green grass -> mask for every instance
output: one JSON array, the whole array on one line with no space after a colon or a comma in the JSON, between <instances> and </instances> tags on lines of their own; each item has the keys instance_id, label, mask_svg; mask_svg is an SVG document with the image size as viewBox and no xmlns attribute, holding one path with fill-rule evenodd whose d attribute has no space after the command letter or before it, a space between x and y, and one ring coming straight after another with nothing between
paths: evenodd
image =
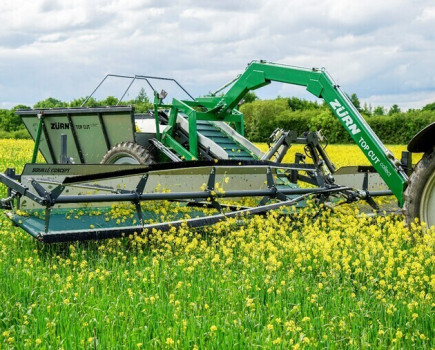
<instances>
[{"instance_id":1,"label":"green grass","mask_svg":"<svg viewBox=\"0 0 435 350\"><path fill-rule=\"evenodd\" d=\"M406 229L400 216L371 218L356 216L355 207L344 207L335 213L325 212L316 220L308 209L292 219L277 216L259 217L240 225L231 220L200 231L181 229L169 232L96 242L44 245L10 224L4 215L0 215L0 349L128 349L145 348L216 349L299 348L435 348L434 314L435 262L435 232L429 230L423 236L420 228ZM26 145L16 144L14 155L7 158L4 152L11 146L10 141L0 141L1 163L21 167L31 152ZM1 186L0 194L3 198L6 190Z\"/></svg>"}]
</instances>

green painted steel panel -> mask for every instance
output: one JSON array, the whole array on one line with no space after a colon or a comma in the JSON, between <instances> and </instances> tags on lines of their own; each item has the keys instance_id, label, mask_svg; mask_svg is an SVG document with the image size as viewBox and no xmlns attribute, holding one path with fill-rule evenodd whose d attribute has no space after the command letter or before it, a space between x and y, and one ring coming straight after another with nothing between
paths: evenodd
<instances>
[{"instance_id":1,"label":"green painted steel panel","mask_svg":"<svg viewBox=\"0 0 435 350\"><path fill-rule=\"evenodd\" d=\"M35 140L36 139L37 131L39 123L39 120L36 115L32 116L22 116L22 120L26 128L33 140ZM54 161L51 156L49 150L46 138L44 133L41 133L39 150L43 156L47 163L54 163Z\"/></svg>"},{"instance_id":2,"label":"green painted steel panel","mask_svg":"<svg viewBox=\"0 0 435 350\"><path fill-rule=\"evenodd\" d=\"M129 141L134 142L135 140L134 135L135 131L134 120L132 114L120 114L115 119L112 115L104 113L103 118L107 131L111 146L113 146L121 142L125 141Z\"/></svg>"},{"instance_id":3,"label":"green painted steel panel","mask_svg":"<svg viewBox=\"0 0 435 350\"><path fill-rule=\"evenodd\" d=\"M108 150L104 137L104 134L102 130L102 126L100 122L97 114L85 114L87 115L73 116L72 117L73 124L77 135L77 142L80 146L84 157L85 163L99 163ZM122 116L118 115L115 117L119 118Z\"/></svg>"},{"instance_id":4,"label":"green painted steel panel","mask_svg":"<svg viewBox=\"0 0 435 350\"><path fill-rule=\"evenodd\" d=\"M47 233L45 231L45 209L31 211L31 215L19 215L15 213L10 213L9 215L14 223L36 238L42 235L49 234L53 234L66 231L71 234L75 232L86 231L91 232L92 230L107 229L116 227L120 229L136 226L139 234L142 230L137 213L133 213L120 222L110 214L110 207L99 207L100 215L91 214L84 208L72 210L70 209L53 209L50 216L49 226ZM145 224L162 222L162 214L154 211L143 209L142 214ZM186 214L178 213L174 209L174 212L170 212L164 219L164 221L170 221L186 219ZM204 217L205 213L194 208L189 208L192 217ZM84 213L75 218L79 212ZM185 203L180 203L180 206L185 206Z\"/></svg>"},{"instance_id":5,"label":"green painted steel panel","mask_svg":"<svg viewBox=\"0 0 435 350\"><path fill-rule=\"evenodd\" d=\"M17 111L30 134L35 141L39 122L38 114L43 113L44 126L40 141L39 148L47 163L58 163L60 158L61 148L61 134L67 135L67 155L73 158L75 163L99 163L109 149L119 143L125 141L134 141L134 128L133 107L106 107L104 108L73 108L42 110L27 110Z\"/></svg>"}]
</instances>

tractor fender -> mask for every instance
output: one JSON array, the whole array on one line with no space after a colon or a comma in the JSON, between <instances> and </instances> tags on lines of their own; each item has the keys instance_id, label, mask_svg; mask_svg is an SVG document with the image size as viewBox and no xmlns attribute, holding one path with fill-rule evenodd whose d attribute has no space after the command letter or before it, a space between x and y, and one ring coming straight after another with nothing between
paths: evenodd
<instances>
[{"instance_id":1,"label":"tractor fender","mask_svg":"<svg viewBox=\"0 0 435 350\"><path fill-rule=\"evenodd\" d=\"M432 151L435 145L435 122L430 124L421 130L412 138L407 147L408 151L415 153L420 153L424 152L424 153Z\"/></svg>"}]
</instances>

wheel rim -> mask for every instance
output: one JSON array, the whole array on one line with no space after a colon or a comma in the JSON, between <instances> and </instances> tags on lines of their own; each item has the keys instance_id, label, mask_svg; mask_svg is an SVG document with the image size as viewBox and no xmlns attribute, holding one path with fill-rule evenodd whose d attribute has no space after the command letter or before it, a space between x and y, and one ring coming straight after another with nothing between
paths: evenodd
<instances>
[{"instance_id":1,"label":"wheel rim","mask_svg":"<svg viewBox=\"0 0 435 350\"><path fill-rule=\"evenodd\" d=\"M109 163L113 164L140 164L140 162L134 157L130 155L119 155L115 158L114 158L112 162Z\"/></svg>"},{"instance_id":2,"label":"wheel rim","mask_svg":"<svg viewBox=\"0 0 435 350\"><path fill-rule=\"evenodd\" d=\"M426 184L423 189L420 205L420 220L427 223L428 227L435 226L435 172L433 172L429 178Z\"/></svg>"}]
</instances>

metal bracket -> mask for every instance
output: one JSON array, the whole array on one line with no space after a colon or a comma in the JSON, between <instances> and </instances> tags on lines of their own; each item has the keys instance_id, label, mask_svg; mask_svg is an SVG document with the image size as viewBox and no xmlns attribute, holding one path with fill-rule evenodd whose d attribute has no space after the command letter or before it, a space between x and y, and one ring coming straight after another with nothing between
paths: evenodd
<instances>
[{"instance_id":1,"label":"metal bracket","mask_svg":"<svg viewBox=\"0 0 435 350\"><path fill-rule=\"evenodd\" d=\"M289 178L290 182L291 182L296 184L298 179L298 170L292 170L291 169ZM306 156L300 153L296 153L295 156L295 164L298 164L305 163Z\"/></svg>"},{"instance_id":2,"label":"metal bracket","mask_svg":"<svg viewBox=\"0 0 435 350\"><path fill-rule=\"evenodd\" d=\"M40 197L44 198L45 202L49 201L49 192L41 185L34 179L32 179L31 182L32 186L33 186L37 193ZM48 203L44 203L42 204L46 204Z\"/></svg>"},{"instance_id":3,"label":"metal bracket","mask_svg":"<svg viewBox=\"0 0 435 350\"><path fill-rule=\"evenodd\" d=\"M134 203L139 221L142 227L143 225L144 227L144 222L143 215L140 202L140 196L142 195L146 185L149 175L148 173L142 177L137 186L136 189L135 193L137 194L137 200L134 201Z\"/></svg>"},{"instance_id":4,"label":"metal bracket","mask_svg":"<svg viewBox=\"0 0 435 350\"><path fill-rule=\"evenodd\" d=\"M370 195L370 192L368 191L369 173L370 172L365 172L363 182L362 188L364 195L363 199L375 210L379 213L380 209L376 202L374 200Z\"/></svg>"},{"instance_id":5,"label":"metal bracket","mask_svg":"<svg viewBox=\"0 0 435 350\"><path fill-rule=\"evenodd\" d=\"M210 200L213 207L219 211L222 212L222 208L220 204L216 201L216 196L212 194L215 188L215 182L216 172L216 168L214 167L212 167L208 180L207 187L207 191L210 195Z\"/></svg>"},{"instance_id":6,"label":"metal bracket","mask_svg":"<svg viewBox=\"0 0 435 350\"><path fill-rule=\"evenodd\" d=\"M14 195L11 195L4 199L1 199L0 202L0 209L12 210L13 208L13 201L15 197Z\"/></svg>"},{"instance_id":7,"label":"metal bracket","mask_svg":"<svg viewBox=\"0 0 435 350\"><path fill-rule=\"evenodd\" d=\"M65 188L65 186L61 185L60 185L56 187L50 192L49 193L50 202L53 206L55 203L57 198L61 195Z\"/></svg>"},{"instance_id":8,"label":"metal bracket","mask_svg":"<svg viewBox=\"0 0 435 350\"><path fill-rule=\"evenodd\" d=\"M261 200L259 204L259 206L265 205L271 198L277 198L281 200L281 201L285 201L289 199L286 196L277 190L275 182L273 178L273 173L270 167L267 168L266 177L267 185L270 190L272 190L272 192L270 195L264 196Z\"/></svg>"},{"instance_id":9,"label":"metal bracket","mask_svg":"<svg viewBox=\"0 0 435 350\"><path fill-rule=\"evenodd\" d=\"M61 195L65 188L65 186L61 185L55 187L52 191L48 191L34 179L32 179L31 182L32 185L40 197L44 198L44 202L45 206L45 233L49 233L49 225L51 213L52 208L55 203L57 198Z\"/></svg>"},{"instance_id":10,"label":"metal bracket","mask_svg":"<svg viewBox=\"0 0 435 350\"><path fill-rule=\"evenodd\" d=\"M295 131L285 131L282 129L277 128L272 134L269 138L267 142L269 147L270 147L268 151L262 156L261 160L271 160L275 155L275 162L280 163L283 159L293 142L297 141L297 135Z\"/></svg>"},{"instance_id":11,"label":"metal bracket","mask_svg":"<svg viewBox=\"0 0 435 350\"><path fill-rule=\"evenodd\" d=\"M402 151L401 162L401 164L408 177L410 176L413 170L412 163L412 153L407 151Z\"/></svg>"},{"instance_id":12,"label":"metal bracket","mask_svg":"<svg viewBox=\"0 0 435 350\"><path fill-rule=\"evenodd\" d=\"M5 176L10 177L8 178L15 179L16 177L16 173L15 168L7 168L5 172ZM12 194L12 190L9 186L7 189L7 194L9 198Z\"/></svg>"},{"instance_id":13,"label":"metal bracket","mask_svg":"<svg viewBox=\"0 0 435 350\"><path fill-rule=\"evenodd\" d=\"M325 185L325 179L322 171L316 171L314 175L315 175L315 177L317 184L318 187L324 187Z\"/></svg>"},{"instance_id":14,"label":"metal bracket","mask_svg":"<svg viewBox=\"0 0 435 350\"><path fill-rule=\"evenodd\" d=\"M51 214L51 209L53 209L49 206L46 206L45 213L45 233L48 233L49 231L49 225Z\"/></svg>"},{"instance_id":15,"label":"metal bracket","mask_svg":"<svg viewBox=\"0 0 435 350\"><path fill-rule=\"evenodd\" d=\"M320 213L325 209L320 206L325 203L328 196L327 194L321 193L318 197L316 203L319 207L319 209L313 217L313 219L317 219L320 214Z\"/></svg>"}]
</instances>

